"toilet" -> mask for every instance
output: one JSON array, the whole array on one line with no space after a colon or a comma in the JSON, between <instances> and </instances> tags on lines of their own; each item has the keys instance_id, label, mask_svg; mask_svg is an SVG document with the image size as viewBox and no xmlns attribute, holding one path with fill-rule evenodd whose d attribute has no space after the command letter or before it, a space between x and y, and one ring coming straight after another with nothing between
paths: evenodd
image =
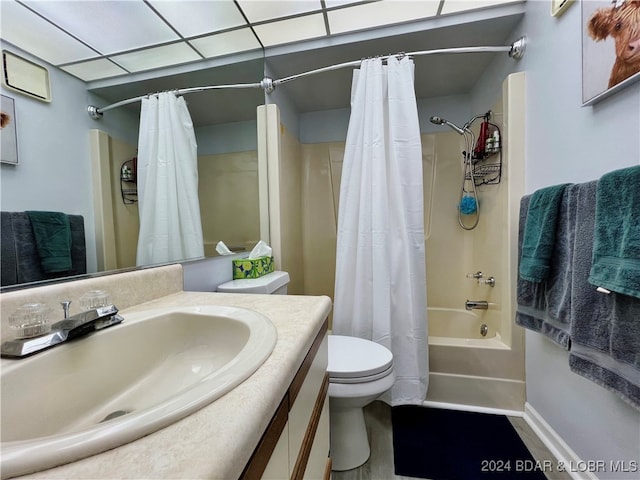
<instances>
[{"instance_id":1,"label":"toilet","mask_svg":"<svg viewBox=\"0 0 640 480\"><path fill-rule=\"evenodd\" d=\"M370 456L370 447L366 430L363 408L391 388L395 380L393 368L393 356L390 350L381 345L371 341L359 338L339 335L328 335L328 359L330 415L332 469L338 471L354 469L365 463ZM277 271L255 279L238 279L221 284L217 289L218 292L233 293L286 294L290 278L287 272Z\"/></svg>"},{"instance_id":2,"label":"toilet","mask_svg":"<svg viewBox=\"0 0 640 480\"><path fill-rule=\"evenodd\" d=\"M371 341L354 337L334 335L328 335L328 361L332 470L342 471L357 468L368 460L370 453L370 448L365 424L363 408L391 388L395 380L392 363L393 357L391 351L381 345Z\"/></svg>"},{"instance_id":3,"label":"toilet","mask_svg":"<svg viewBox=\"0 0 640 480\"><path fill-rule=\"evenodd\" d=\"M236 293L275 294L287 295L287 288L290 278L288 272L278 271L273 272L257 278L251 279L237 279L222 284L218 286L217 291L225 293Z\"/></svg>"}]
</instances>

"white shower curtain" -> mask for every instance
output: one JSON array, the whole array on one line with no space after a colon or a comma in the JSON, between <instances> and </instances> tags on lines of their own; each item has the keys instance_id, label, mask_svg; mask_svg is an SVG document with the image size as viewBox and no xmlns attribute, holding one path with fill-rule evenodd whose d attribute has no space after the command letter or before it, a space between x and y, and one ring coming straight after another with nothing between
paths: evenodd
<instances>
[{"instance_id":1,"label":"white shower curtain","mask_svg":"<svg viewBox=\"0 0 640 480\"><path fill-rule=\"evenodd\" d=\"M137 265L148 265L204 256L204 250L198 192L197 147L191 119L184 99L171 92L164 92L142 100L138 149L137 171L140 226L137 249Z\"/></svg>"},{"instance_id":2,"label":"white shower curtain","mask_svg":"<svg viewBox=\"0 0 640 480\"><path fill-rule=\"evenodd\" d=\"M428 385L428 360L422 166L421 142L413 80L414 62L406 57L400 60L390 57L384 67L381 59L366 59L354 73L352 85L351 114L348 130L340 190L333 327L333 334L354 336L372 340L389 348L393 352L396 381L391 390L391 398L384 398L393 405L421 404L425 398Z\"/></svg>"}]
</instances>

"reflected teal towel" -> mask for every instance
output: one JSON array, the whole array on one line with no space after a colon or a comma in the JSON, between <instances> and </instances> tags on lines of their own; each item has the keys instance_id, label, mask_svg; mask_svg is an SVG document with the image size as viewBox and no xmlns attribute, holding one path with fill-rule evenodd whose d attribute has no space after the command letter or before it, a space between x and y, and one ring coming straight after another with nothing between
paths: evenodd
<instances>
[{"instance_id":1,"label":"reflected teal towel","mask_svg":"<svg viewBox=\"0 0 640 480\"><path fill-rule=\"evenodd\" d=\"M520 277L531 282L543 282L550 273L550 264L556 237L556 227L559 209L563 193L568 184L561 184L538 190L532 194L527 214L519 269Z\"/></svg>"},{"instance_id":2,"label":"reflected teal towel","mask_svg":"<svg viewBox=\"0 0 640 480\"><path fill-rule=\"evenodd\" d=\"M614 171L602 176L598 183L596 193L596 214L592 263L589 279L589 283L616 292L640 298L640 165L628 168Z\"/></svg>"},{"instance_id":3,"label":"reflected teal towel","mask_svg":"<svg viewBox=\"0 0 640 480\"><path fill-rule=\"evenodd\" d=\"M71 232L69 219L66 214L59 212L35 211L27 211L33 231L37 250L40 257L42 269L47 273L62 272L71 270L72 266L71 251Z\"/></svg>"}]
</instances>

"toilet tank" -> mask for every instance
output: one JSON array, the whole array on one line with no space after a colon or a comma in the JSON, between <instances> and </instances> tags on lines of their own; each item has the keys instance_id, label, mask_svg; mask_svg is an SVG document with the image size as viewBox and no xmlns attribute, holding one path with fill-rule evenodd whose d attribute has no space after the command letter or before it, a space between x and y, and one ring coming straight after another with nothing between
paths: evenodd
<instances>
[{"instance_id":1,"label":"toilet tank","mask_svg":"<svg viewBox=\"0 0 640 480\"><path fill-rule=\"evenodd\" d=\"M240 279L229 281L218 286L217 291L225 293L242 293L249 294L253 293L264 294L287 294L287 286L290 281L289 272L276 271L255 279Z\"/></svg>"}]
</instances>

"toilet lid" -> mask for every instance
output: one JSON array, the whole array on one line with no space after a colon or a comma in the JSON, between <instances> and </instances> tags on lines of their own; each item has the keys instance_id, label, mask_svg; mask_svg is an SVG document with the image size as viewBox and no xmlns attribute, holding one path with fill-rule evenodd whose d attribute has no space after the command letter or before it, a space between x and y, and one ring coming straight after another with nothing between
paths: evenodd
<instances>
[{"instance_id":1,"label":"toilet lid","mask_svg":"<svg viewBox=\"0 0 640 480\"><path fill-rule=\"evenodd\" d=\"M222 284L217 287L217 292L230 293L247 293L256 294L254 293L268 294L272 293L281 287L286 285L290 282L290 278L288 272L278 271L273 272L257 278L237 279Z\"/></svg>"},{"instance_id":2,"label":"toilet lid","mask_svg":"<svg viewBox=\"0 0 640 480\"><path fill-rule=\"evenodd\" d=\"M372 341L354 337L334 335L328 335L328 372L331 379L369 377L388 371L392 365L393 356L390 350L383 346Z\"/></svg>"}]
</instances>

